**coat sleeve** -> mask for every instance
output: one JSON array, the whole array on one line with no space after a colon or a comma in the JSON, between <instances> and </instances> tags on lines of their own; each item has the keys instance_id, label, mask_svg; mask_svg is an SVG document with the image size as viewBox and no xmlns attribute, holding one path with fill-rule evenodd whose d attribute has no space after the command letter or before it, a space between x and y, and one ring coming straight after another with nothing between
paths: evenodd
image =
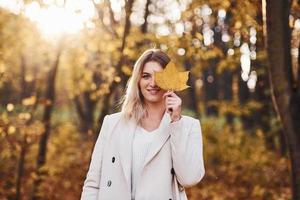
<instances>
[{"instance_id":1,"label":"coat sleeve","mask_svg":"<svg viewBox=\"0 0 300 200\"><path fill-rule=\"evenodd\" d=\"M107 135L106 133L108 125L107 115L106 117L105 115L98 138L94 147L88 172L82 189L81 200L96 200L98 195L99 188L100 182L101 169L103 153L104 146L107 139Z\"/></svg>"},{"instance_id":2,"label":"coat sleeve","mask_svg":"<svg viewBox=\"0 0 300 200\"><path fill-rule=\"evenodd\" d=\"M203 148L201 127L199 121L192 118L188 118L186 119L181 119L178 121L171 123L170 122L171 136L170 140L171 144L171 150L172 154L173 166L177 179L180 184L185 187L189 187L194 185L200 182L203 177L205 173L204 163L203 158Z\"/></svg>"}]
</instances>

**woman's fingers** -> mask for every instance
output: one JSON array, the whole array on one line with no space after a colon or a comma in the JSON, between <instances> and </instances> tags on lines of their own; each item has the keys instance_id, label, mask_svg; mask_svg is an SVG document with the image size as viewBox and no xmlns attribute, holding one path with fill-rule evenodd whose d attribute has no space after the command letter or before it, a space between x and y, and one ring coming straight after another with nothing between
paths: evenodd
<instances>
[{"instance_id":1,"label":"woman's fingers","mask_svg":"<svg viewBox=\"0 0 300 200\"><path fill-rule=\"evenodd\" d=\"M171 103L170 103L165 106L168 108L175 108L177 104Z\"/></svg>"},{"instance_id":2,"label":"woman's fingers","mask_svg":"<svg viewBox=\"0 0 300 200\"><path fill-rule=\"evenodd\" d=\"M175 95L176 94L172 91L168 91L164 93L163 98L170 97L174 97Z\"/></svg>"},{"instance_id":3,"label":"woman's fingers","mask_svg":"<svg viewBox=\"0 0 300 200\"><path fill-rule=\"evenodd\" d=\"M168 103L175 103L179 101L176 99L167 98L166 101Z\"/></svg>"},{"instance_id":4,"label":"woman's fingers","mask_svg":"<svg viewBox=\"0 0 300 200\"><path fill-rule=\"evenodd\" d=\"M179 98L176 96L166 96L166 100L175 100Z\"/></svg>"},{"instance_id":5,"label":"woman's fingers","mask_svg":"<svg viewBox=\"0 0 300 200\"><path fill-rule=\"evenodd\" d=\"M174 105L167 105L166 107L167 111L171 113L174 108Z\"/></svg>"}]
</instances>

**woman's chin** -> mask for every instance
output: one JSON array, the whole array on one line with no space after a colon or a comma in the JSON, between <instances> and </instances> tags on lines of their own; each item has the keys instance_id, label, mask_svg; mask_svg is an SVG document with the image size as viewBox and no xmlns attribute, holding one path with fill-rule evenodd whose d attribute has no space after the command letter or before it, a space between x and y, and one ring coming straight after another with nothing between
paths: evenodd
<instances>
[{"instance_id":1,"label":"woman's chin","mask_svg":"<svg viewBox=\"0 0 300 200\"><path fill-rule=\"evenodd\" d=\"M144 99L146 100L146 101L150 103L160 103L162 100L163 99L158 96L151 96Z\"/></svg>"}]
</instances>

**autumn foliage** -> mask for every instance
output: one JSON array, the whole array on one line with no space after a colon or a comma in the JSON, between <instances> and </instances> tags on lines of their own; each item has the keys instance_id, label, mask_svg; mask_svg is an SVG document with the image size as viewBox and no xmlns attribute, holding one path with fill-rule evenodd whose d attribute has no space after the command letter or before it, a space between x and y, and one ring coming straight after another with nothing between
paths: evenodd
<instances>
[{"instance_id":1,"label":"autumn foliage","mask_svg":"<svg viewBox=\"0 0 300 200\"><path fill-rule=\"evenodd\" d=\"M3 8L0 0L0 199L27 199L72 200L79 199L82 187L89 165L91 153L104 116L120 110L119 103L124 94L125 88L135 62L144 50L155 47L164 51L170 56L172 61L164 72L168 78L164 81L164 76L157 79L161 87L177 91L183 102L183 114L200 119L202 129L204 148L204 158L206 173L203 179L198 185L186 190L190 200L283 200L292 199L293 193L291 181L293 177L291 162L285 129L272 104L272 92L268 75L269 56L265 44L267 36L265 32L263 6L262 1L210 0L175 1L165 0L142 1L132 0L120 0L117 5L110 1L87 1L95 12L91 19L83 24L81 29L74 33L62 33L58 36L49 37L43 34L35 22L26 17L26 6L30 5L32 9L38 7L48 9L54 4L60 8L68 5L71 0L61 1L44 1L26 0L18 12ZM291 56L290 71L299 76L299 42L300 30L299 1L293 0L289 9L289 22L285 25L291 28L291 49L287 54ZM171 75L175 64L181 81L170 87L174 82ZM82 7L74 12L79 15L85 11ZM282 83L276 85L281 90ZM291 76L295 81L297 76Z\"/></svg>"}]
</instances>

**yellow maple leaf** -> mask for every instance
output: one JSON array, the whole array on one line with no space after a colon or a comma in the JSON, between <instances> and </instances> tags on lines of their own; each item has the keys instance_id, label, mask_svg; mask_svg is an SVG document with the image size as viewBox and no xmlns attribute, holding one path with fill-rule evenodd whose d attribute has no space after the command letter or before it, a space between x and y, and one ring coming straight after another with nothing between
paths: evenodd
<instances>
[{"instance_id":1,"label":"yellow maple leaf","mask_svg":"<svg viewBox=\"0 0 300 200\"><path fill-rule=\"evenodd\" d=\"M179 72L176 68L175 64L173 62L169 62L166 67L162 72L154 72L154 79L158 87L162 88L163 90L180 91L189 87L191 86L186 85L188 78L189 71L181 72Z\"/></svg>"}]
</instances>

